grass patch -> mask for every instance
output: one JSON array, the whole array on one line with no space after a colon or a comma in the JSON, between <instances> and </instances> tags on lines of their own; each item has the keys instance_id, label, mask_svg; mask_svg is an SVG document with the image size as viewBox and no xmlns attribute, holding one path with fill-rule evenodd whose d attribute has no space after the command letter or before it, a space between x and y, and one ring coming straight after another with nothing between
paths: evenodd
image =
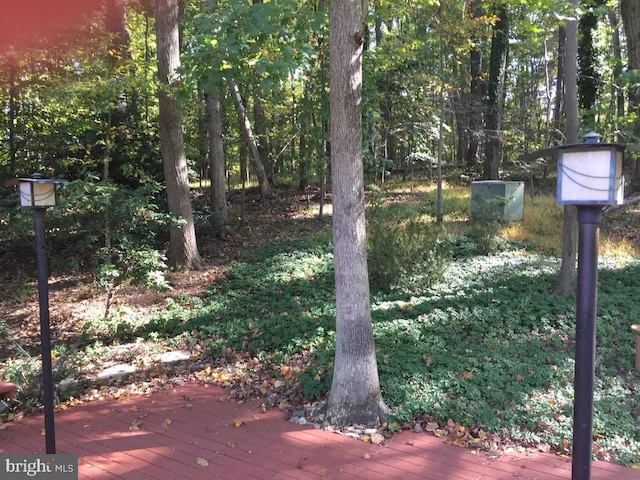
<instances>
[{"instance_id":1,"label":"grass patch","mask_svg":"<svg viewBox=\"0 0 640 480\"><path fill-rule=\"evenodd\" d=\"M500 435L507 440L529 445L548 444L564 452L571 433L575 298L552 295L560 263L556 257L537 253L544 248L527 248L527 237L501 243L500 249L481 256L474 254L468 236L450 234L457 246L440 282L414 280L411 290L398 288L373 294L372 313L382 389L386 401L392 408L392 424L398 427L414 418L427 416L443 423L450 420ZM305 363L298 373L298 381L308 399L323 395L330 388L334 341L334 312L332 254L326 236L321 235L301 241L285 241L261 251L250 262L234 264L228 271L228 281L212 286L207 294L188 308L176 305L166 310L145 328L147 332L168 336L195 335L205 342L213 354L231 349L250 352L268 363L278 364L293 356L304 355ZM600 276L600 286L594 428L601 456L627 464L640 462L639 381L633 369L634 339L628 325L637 321L634 314L635 294L640 288L640 262L633 260L622 262L605 255ZM522 232L532 232L531 241L545 233L548 226L535 230L524 226ZM539 202L540 213L545 211L549 203ZM425 213L413 204L412 211Z\"/></svg>"}]
</instances>

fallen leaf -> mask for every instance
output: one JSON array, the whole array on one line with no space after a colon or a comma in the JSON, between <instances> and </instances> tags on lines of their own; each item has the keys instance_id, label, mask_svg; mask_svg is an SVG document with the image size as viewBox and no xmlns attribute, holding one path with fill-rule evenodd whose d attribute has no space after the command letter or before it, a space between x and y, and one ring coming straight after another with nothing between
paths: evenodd
<instances>
[{"instance_id":1,"label":"fallen leaf","mask_svg":"<svg viewBox=\"0 0 640 480\"><path fill-rule=\"evenodd\" d=\"M238 418L233 421L234 428L235 427L240 427L244 426L244 423L242 419Z\"/></svg>"},{"instance_id":2,"label":"fallen leaf","mask_svg":"<svg viewBox=\"0 0 640 480\"><path fill-rule=\"evenodd\" d=\"M553 415L556 420L560 422L566 420L566 416L563 414L559 412L555 412Z\"/></svg>"},{"instance_id":3,"label":"fallen leaf","mask_svg":"<svg viewBox=\"0 0 640 480\"><path fill-rule=\"evenodd\" d=\"M640 469L640 463L636 463L632 465L632 468L635 469Z\"/></svg>"},{"instance_id":4,"label":"fallen leaf","mask_svg":"<svg viewBox=\"0 0 640 480\"><path fill-rule=\"evenodd\" d=\"M136 412L140 410L139 409L138 406L134 405L132 406L128 409L128 410L132 412Z\"/></svg>"},{"instance_id":5,"label":"fallen leaf","mask_svg":"<svg viewBox=\"0 0 640 480\"><path fill-rule=\"evenodd\" d=\"M166 418L163 423L164 426L167 427L170 425L171 425L172 421L170 418Z\"/></svg>"},{"instance_id":6,"label":"fallen leaf","mask_svg":"<svg viewBox=\"0 0 640 480\"><path fill-rule=\"evenodd\" d=\"M130 427L129 428L130 431L135 431L140 430L140 429L142 425L142 419L140 418L136 418L132 423Z\"/></svg>"},{"instance_id":7,"label":"fallen leaf","mask_svg":"<svg viewBox=\"0 0 640 480\"><path fill-rule=\"evenodd\" d=\"M362 458L365 459L370 459L370 455L367 453L365 453Z\"/></svg>"},{"instance_id":8,"label":"fallen leaf","mask_svg":"<svg viewBox=\"0 0 640 480\"><path fill-rule=\"evenodd\" d=\"M201 457L197 457L196 461L198 465L202 466L204 467L209 466L209 460L205 458Z\"/></svg>"}]
</instances>

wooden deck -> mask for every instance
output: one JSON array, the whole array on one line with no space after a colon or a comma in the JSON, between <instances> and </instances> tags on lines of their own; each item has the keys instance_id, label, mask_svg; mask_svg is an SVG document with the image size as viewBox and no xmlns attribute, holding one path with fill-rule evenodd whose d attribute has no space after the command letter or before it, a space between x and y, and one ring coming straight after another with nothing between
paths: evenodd
<instances>
[{"instance_id":1,"label":"wooden deck","mask_svg":"<svg viewBox=\"0 0 640 480\"><path fill-rule=\"evenodd\" d=\"M286 421L281 411L263 411L255 405L229 402L223 388L189 384L155 393L151 396L93 402L56 412L56 452L79 455L79 479L190 479L255 479L310 480L314 479L419 480L449 479L454 480L526 479L545 480L571 479L570 464L567 460L548 454L511 456L507 455L490 462L484 454L445 444L442 440L429 435L405 432L379 446ZM0 453L44 453L43 417L37 416L2 425L0 432ZM593 462L592 480L640 480L640 471L603 462Z\"/></svg>"}]
</instances>

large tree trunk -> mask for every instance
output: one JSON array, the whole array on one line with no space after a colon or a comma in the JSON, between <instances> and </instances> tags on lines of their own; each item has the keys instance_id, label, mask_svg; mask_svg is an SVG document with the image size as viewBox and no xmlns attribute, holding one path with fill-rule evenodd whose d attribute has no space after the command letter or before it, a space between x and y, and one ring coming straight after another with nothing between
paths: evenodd
<instances>
[{"instance_id":1,"label":"large tree trunk","mask_svg":"<svg viewBox=\"0 0 640 480\"><path fill-rule=\"evenodd\" d=\"M569 144L578 143L579 119L578 114L577 73L577 20L569 19L566 26L566 39L564 63L565 69L565 91L564 98L566 125L566 139ZM577 241L577 210L575 206L565 205L563 211L563 228L561 269L558 283L555 289L556 294L567 294L573 292L576 275ZM569 0L573 6L577 5L578 0Z\"/></svg>"},{"instance_id":2,"label":"large tree trunk","mask_svg":"<svg viewBox=\"0 0 640 480\"><path fill-rule=\"evenodd\" d=\"M260 154L259 150L243 100L238 86L233 78L229 78L228 83L231 94L234 101L241 130L247 146L254 161L254 165L259 184L262 197L267 198L271 196L271 190L267 175Z\"/></svg>"},{"instance_id":3,"label":"large tree trunk","mask_svg":"<svg viewBox=\"0 0 640 480\"><path fill-rule=\"evenodd\" d=\"M488 83L487 108L485 123L486 140L484 170L484 178L488 180L495 180L499 178L499 168L501 159L502 133L502 124L505 82L507 63L509 28L509 23L506 4L498 4L496 10L497 20L493 28L493 36L491 44Z\"/></svg>"},{"instance_id":4,"label":"large tree trunk","mask_svg":"<svg viewBox=\"0 0 640 480\"><path fill-rule=\"evenodd\" d=\"M376 425L383 421L388 410L383 401L379 383L372 329L367 263L362 152L362 124L361 107L363 28L366 3L359 0L335 0L330 3L329 15L331 151L333 201L333 240L336 290L336 335L335 360L332 387L328 400L326 420L329 424L340 425L355 424Z\"/></svg>"},{"instance_id":5,"label":"large tree trunk","mask_svg":"<svg viewBox=\"0 0 640 480\"><path fill-rule=\"evenodd\" d=\"M620 0L620 10L627 42L628 70L637 72L640 68L640 2L637 0ZM633 131L636 144L640 138L640 88L632 87L628 93L629 114L636 113L636 118ZM637 191L640 187L640 159L637 159L635 165L631 187Z\"/></svg>"},{"instance_id":6,"label":"large tree trunk","mask_svg":"<svg viewBox=\"0 0 640 480\"><path fill-rule=\"evenodd\" d=\"M171 91L179 81L177 70L180 64L179 51L179 0L157 0L155 13L156 23L156 36L158 67L158 75L161 86L159 90L159 131L167 192L169 211L182 219L184 223L181 227L171 229L168 256L169 265L173 268L186 270L201 267L201 261L198 251L191 203L189 182L182 129L182 112L180 102Z\"/></svg>"}]
</instances>

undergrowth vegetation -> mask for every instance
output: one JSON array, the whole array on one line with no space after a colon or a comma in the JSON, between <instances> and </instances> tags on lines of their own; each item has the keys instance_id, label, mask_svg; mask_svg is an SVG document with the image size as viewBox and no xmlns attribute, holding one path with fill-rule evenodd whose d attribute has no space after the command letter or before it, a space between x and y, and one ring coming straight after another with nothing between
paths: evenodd
<instances>
[{"instance_id":1,"label":"undergrowth vegetation","mask_svg":"<svg viewBox=\"0 0 640 480\"><path fill-rule=\"evenodd\" d=\"M417 187L409 193L392 192L376 197L368 209L369 261L372 291L372 315L383 398L392 409L387 428L399 429L417 417L439 422L452 421L499 436L505 441L533 446L548 445L560 453L570 452L575 314L575 297L552 294L558 275L561 211L550 198L527 199L523 223L468 222L468 190L451 186L445 190L445 223L435 225L435 192ZM101 333L115 340L121 335L178 345L199 344L212 359L235 351L250 354L266 365L282 365L294 358L302 358L295 381L308 400L322 398L330 389L334 350L335 307L331 243L325 229L298 240L281 240L255 252L250 259L228 265L224 280L211 283L204 294L169 302L151 318L119 329L116 325ZM634 336L628 326L637 322L635 302L640 286L640 262L633 247L623 247L605 232L600 266L594 434L597 457L627 464L640 463L640 381L634 369Z\"/></svg>"}]
</instances>

